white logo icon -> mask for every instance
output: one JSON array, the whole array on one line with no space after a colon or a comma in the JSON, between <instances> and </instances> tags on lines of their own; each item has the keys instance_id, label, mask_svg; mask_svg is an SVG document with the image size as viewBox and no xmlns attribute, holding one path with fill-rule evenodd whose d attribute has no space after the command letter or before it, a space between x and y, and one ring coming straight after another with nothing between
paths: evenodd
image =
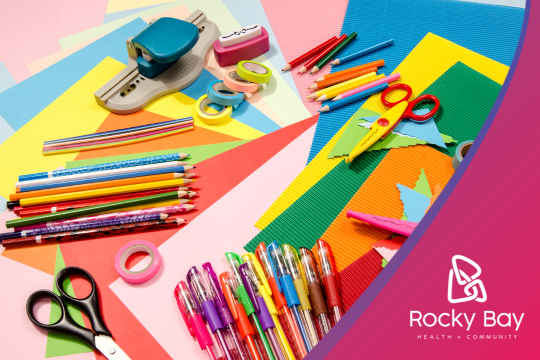
<instances>
[{"instance_id":1,"label":"white logo icon","mask_svg":"<svg viewBox=\"0 0 540 360\"><path fill-rule=\"evenodd\" d=\"M478 278L482 272L480 266L473 261L461 255L455 255L452 259L452 268L449 273L448 294L448 301L451 303L460 303L474 300L480 302L485 302L487 299L487 295L482 281ZM456 299L452 298L452 287L454 274L459 285L465 285L464 292L469 296ZM477 270L475 274L469 277L466 273L457 267L457 260L461 260L466 262L473 266ZM478 297L480 291L482 297Z\"/></svg>"}]
</instances>

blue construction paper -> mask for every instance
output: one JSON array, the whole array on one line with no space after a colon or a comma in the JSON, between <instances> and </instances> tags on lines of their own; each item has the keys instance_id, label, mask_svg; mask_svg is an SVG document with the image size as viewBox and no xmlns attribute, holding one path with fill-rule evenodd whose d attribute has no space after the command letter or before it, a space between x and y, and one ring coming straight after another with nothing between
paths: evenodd
<instances>
[{"instance_id":1,"label":"blue construction paper","mask_svg":"<svg viewBox=\"0 0 540 360\"><path fill-rule=\"evenodd\" d=\"M270 133L281 128L281 127L252 105L248 101L244 101L239 105L234 107L232 115L233 118L249 126L266 134ZM192 84L188 87L180 91L182 93L196 100L200 98L203 95L207 93L207 85L211 82L220 80L208 71L204 69L200 77Z\"/></svg>"},{"instance_id":2,"label":"blue construction paper","mask_svg":"<svg viewBox=\"0 0 540 360\"><path fill-rule=\"evenodd\" d=\"M269 35L270 49L265 55L276 70L281 70L287 63L281 51L277 40L272 30L271 25L259 0L222 0L229 10L234 16L241 26L246 26L254 24L258 24L264 27L267 31ZM286 81L289 86L299 98L301 98L290 72L280 72L280 76Z\"/></svg>"},{"instance_id":3,"label":"blue construction paper","mask_svg":"<svg viewBox=\"0 0 540 360\"><path fill-rule=\"evenodd\" d=\"M127 65L128 56L125 43L126 39L137 34L149 25L141 19L138 18L108 34L69 56L34 75L0 94L0 115L17 131L79 80L108 56L113 58ZM94 96L91 92L86 96Z\"/></svg>"},{"instance_id":4,"label":"blue construction paper","mask_svg":"<svg viewBox=\"0 0 540 360\"><path fill-rule=\"evenodd\" d=\"M385 65L379 70L389 75L425 36L430 32L510 67L520 35L525 9L459 1L447 0L434 1L430 0L350 0L341 33L349 34L354 31L359 32L360 36L347 47L340 55L345 56L390 39L394 39L393 45L351 61L346 64L347 68L381 59L385 59ZM366 100L361 100L338 109L320 114L308 161L309 162L348 120ZM343 69L343 67L337 66L332 68L332 73Z\"/></svg>"},{"instance_id":5,"label":"blue construction paper","mask_svg":"<svg viewBox=\"0 0 540 360\"><path fill-rule=\"evenodd\" d=\"M395 131L405 135L411 136L438 146L446 148L445 144L433 118L431 118L424 122L420 123L414 122L404 118L394 130ZM412 112L418 115L422 115L426 114L431 110L427 109L420 109ZM370 122L374 122L381 116L374 116L372 117L367 117L359 118Z\"/></svg>"},{"instance_id":6,"label":"blue construction paper","mask_svg":"<svg viewBox=\"0 0 540 360\"><path fill-rule=\"evenodd\" d=\"M12 135L16 132L13 129L1 115L0 116L0 145Z\"/></svg>"},{"instance_id":7,"label":"blue construction paper","mask_svg":"<svg viewBox=\"0 0 540 360\"><path fill-rule=\"evenodd\" d=\"M397 184L397 186L400 191L400 197L402 202L404 206L404 212L407 217L407 221L418 222L422 219L426 211L430 204L430 198L414 190L400 184Z\"/></svg>"},{"instance_id":8,"label":"blue construction paper","mask_svg":"<svg viewBox=\"0 0 540 360\"><path fill-rule=\"evenodd\" d=\"M159 5L154 5L143 7L114 12L112 13L105 14L103 21L103 25L104 24L126 17L153 8L157 6L164 5L162 4L157 4Z\"/></svg>"},{"instance_id":9,"label":"blue construction paper","mask_svg":"<svg viewBox=\"0 0 540 360\"><path fill-rule=\"evenodd\" d=\"M16 84L16 82L12 76L3 62L0 62L0 93L8 89Z\"/></svg>"}]
</instances>

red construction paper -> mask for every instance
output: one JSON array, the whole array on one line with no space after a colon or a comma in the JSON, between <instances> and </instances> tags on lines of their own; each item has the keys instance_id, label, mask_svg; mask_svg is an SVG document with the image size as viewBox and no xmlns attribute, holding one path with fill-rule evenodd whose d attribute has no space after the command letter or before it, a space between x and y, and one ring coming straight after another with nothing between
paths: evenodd
<instances>
[{"instance_id":1,"label":"red construction paper","mask_svg":"<svg viewBox=\"0 0 540 360\"><path fill-rule=\"evenodd\" d=\"M108 287L119 277L114 267L114 259L118 250L128 242L139 239L148 240L158 247L179 230L164 230L137 234L133 234L89 240L60 243L66 266L78 266L88 271L95 279L100 292L102 312L106 325L112 333L115 341L132 359L164 359L170 357L142 325ZM316 123L318 117L315 116L269 134L197 164L198 180L192 188L199 193L200 197L194 198L193 204L197 205L197 209L180 216L188 221L193 219L236 186L295 139ZM74 289L77 294L80 290L74 283ZM101 355L95 355L99 359L106 359ZM234 212L234 203L230 209ZM164 264L164 272L168 266Z\"/></svg>"},{"instance_id":2,"label":"red construction paper","mask_svg":"<svg viewBox=\"0 0 540 360\"><path fill-rule=\"evenodd\" d=\"M384 248L382 247L392 250L396 250L400 249L400 248L407 238L408 237L402 236L396 236L395 238L382 240L376 243L372 244L373 247L380 248Z\"/></svg>"}]
</instances>

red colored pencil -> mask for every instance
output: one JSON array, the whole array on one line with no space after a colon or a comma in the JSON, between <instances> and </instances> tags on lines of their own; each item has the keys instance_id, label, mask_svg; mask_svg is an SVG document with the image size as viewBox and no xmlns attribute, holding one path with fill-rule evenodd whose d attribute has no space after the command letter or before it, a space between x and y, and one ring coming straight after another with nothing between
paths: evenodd
<instances>
[{"instance_id":1,"label":"red colored pencil","mask_svg":"<svg viewBox=\"0 0 540 360\"><path fill-rule=\"evenodd\" d=\"M312 59L307 63L300 69L299 74L305 72L310 69L329 53L337 46L348 37L345 33L343 35L332 43L323 51Z\"/></svg>"},{"instance_id":2,"label":"red colored pencil","mask_svg":"<svg viewBox=\"0 0 540 360\"><path fill-rule=\"evenodd\" d=\"M304 54L293 60L285 66L282 70L283 71L287 71L296 66L300 64L304 61L318 54L324 50L338 38L335 36L330 39Z\"/></svg>"},{"instance_id":3,"label":"red colored pencil","mask_svg":"<svg viewBox=\"0 0 540 360\"><path fill-rule=\"evenodd\" d=\"M72 201L68 201L50 204L39 205L24 207L19 207L15 208L15 213L19 215L21 218L63 211L97 205L118 201L126 200L141 197L155 195L168 192L177 191L187 191L188 187L173 187L169 188L144 191L133 193L122 194L111 196L106 196Z\"/></svg>"}]
</instances>

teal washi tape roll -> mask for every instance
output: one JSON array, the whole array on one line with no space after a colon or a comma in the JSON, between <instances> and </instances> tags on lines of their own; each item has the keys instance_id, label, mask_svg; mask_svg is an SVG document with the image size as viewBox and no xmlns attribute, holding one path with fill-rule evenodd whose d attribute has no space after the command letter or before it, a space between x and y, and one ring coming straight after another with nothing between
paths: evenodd
<instances>
[{"instance_id":1,"label":"teal washi tape roll","mask_svg":"<svg viewBox=\"0 0 540 360\"><path fill-rule=\"evenodd\" d=\"M225 106L232 106L239 105L244 99L244 93L231 89L225 85L223 81L219 80L218 81L214 81L208 84L207 91L207 95L210 100L215 103Z\"/></svg>"},{"instance_id":2,"label":"teal washi tape roll","mask_svg":"<svg viewBox=\"0 0 540 360\"><path fill-rule=\"evenodd\" d=\"M463 160L464 156L466 155L473 143L473 142L474 141L470 140L469 141L465 141L459 144L457 148L456 149L454 156L452 160L452 166L456 171L458 167Z\"/></svg>"}]
</instances>

